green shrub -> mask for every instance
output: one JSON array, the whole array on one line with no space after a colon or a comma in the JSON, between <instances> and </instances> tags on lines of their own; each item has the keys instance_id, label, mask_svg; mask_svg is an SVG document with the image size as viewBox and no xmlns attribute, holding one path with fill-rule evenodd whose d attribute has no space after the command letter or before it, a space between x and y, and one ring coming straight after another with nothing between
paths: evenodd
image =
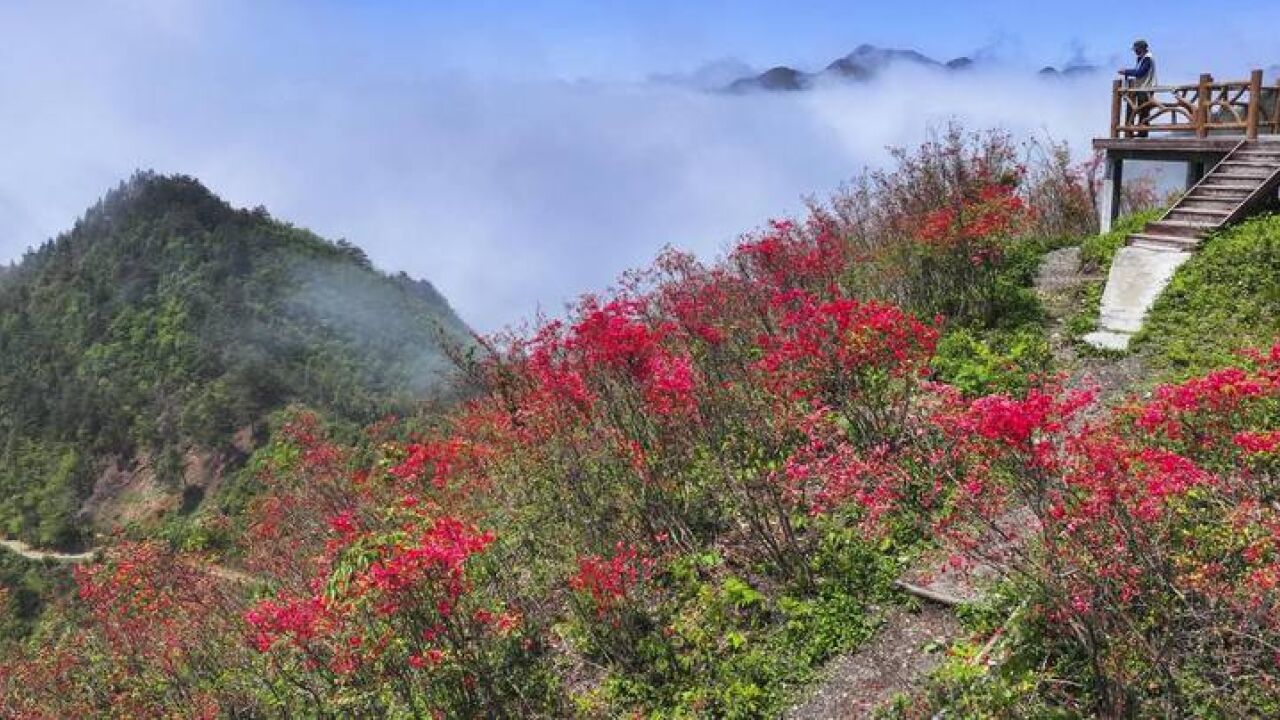
<instances>
[{"instance_id":1,"label":"green shrub","mask_svg":"<svg viewBox=\"0 0 1280 720\"><path fill-rule=\"evenodd\" d=\"M981 333L960 327L948 333L940 340L933 363L939 379L958 388L967 395L973 396L996 393L1018 394L1025 391L1033 383L1036 376L1044 376L1052 367L1052 356L1042 327L1038 325L1025 325L1014 329Z\"/></svg>"},{"instance_id":2,"label":"green shrub","mask_svg":"<svg viewBox=\"0 0 1280 720\"><path fill-rule=\"evenodd\" d=\"M880 623L872 605L893 601L892 582L901 568L891 552L898 546L889 541L870 543L855 530L822 520L822 540L810 560L810 570L819 578L814 589L776 588L774 593L730 572L723 558L713 552L695 553L673 559L664 575L666 601L651 612L648 633L632 637L631 666L611 665L609 676L599 686L575 699L579 710L589 716L618 716L643 709L657 717L706 717L749 718L778 716L822 663L863 643ZM612 623L613 618L582 614L560 629L571 642L592 654L601 632L589 626L594 622Z\"/></svg>"},{"instance_id":3,"label":"green shrub","mask_svg":"<svg viewBox=\"0 0 1280 720\"><path fill-rule=\"evenodd\" d=\"M1054 647L1040 625L1041 620L1025 610L1037 601L1034 588L1006 581L993 588L984 600L958 608L957 613L970 639L959 641L949 648L946 659L930 676L921 691L912 696L900 696L878 715L882 718L901 720L943 717L972 718L1074 718L1083 716L1081 689L1076 680L1085 674L1073 658Z\"/></svg>"}]
</instances>

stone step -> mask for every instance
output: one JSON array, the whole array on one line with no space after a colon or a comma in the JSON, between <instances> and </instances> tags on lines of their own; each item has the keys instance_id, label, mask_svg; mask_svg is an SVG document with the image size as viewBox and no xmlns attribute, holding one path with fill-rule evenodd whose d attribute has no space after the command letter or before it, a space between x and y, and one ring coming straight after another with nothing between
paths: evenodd
<instances>
[{"instance_id":1,"label":"stone step","mask_svg":"<svg viewBox=\"0 0 1280 720\"><path fill-rule=\"evenodd\" d=\"M1170 212L1176 212L1190 214L1208 220L1217 217L1225 217L1228 213L1230 209L1224 205L1222 208L1214 208L1190 206L1184 206L1185 201L1172 208ZM1204 201L1190 201L1193 202L1206 202Z\"/></svg>"},{"instance_id":2,"label":"stone step","mask_svg":"<svg viewBox=\"0 0 1280 720\"><path fill-rule=\"evenodd\" d=\"M1210 177L1214 177L1225 174L1251 173L1269 175L1275 172L1280 166L1268 163L1238 163L1228 162L1216 167Z\"/></svg>"},{"instance_id":3,"label":"stone step","mask_svg":"<svg viewBox=\"0 0 1280 720\"><path fill-rule=\"evenodd\" d=\"M1085 342L1098 349L1114 351L1126 351L1133 336L1133 333L1117 332L1103 330L1096 330L1081 337Z\"/></svg>"},{"instance_id":4,"label":"stone step","mask_svg":"<svg viewBox=\"0 0 1280 720\"><path fill-rule=\"evenodd\" d=\"M1184 221L1173 219L1162 219L1162 220L1149 223L1145 226L1143 233L1155 235L1160 235L1198 239L1205 237L1217 227L1217 223L1207 223L1201 220L1193 221Z\"/></svg>"},{"instance_id":5,"label":"stone step","mask_svg":"<svg viewBox=\"0 0 1280 720\"><path fill-rule=\"evenodd\" d=\"M1270 170L1274 170L1280 167L1280 163L1269 161L1256 160L1252 158L1242 158L1237 154L1230 157L1221 163L1218 167L1248 167L1265 168Z\"/></svg>"},{"instance_id":6,"label":"stone step","mask_svg":"<svg viewBox=\"0 0 1280 720\"><path fill-rule=\"evenodd\" d=\"M1186 251L1191 251L1197 248L1199 244L1199 239L1155 233L1141 232L1129 236L1127 242L1131 246L1157 250Z\"/></svg>"},{"instance_id":7,"label":"stone step","mask_svg":"<svg viewBox=\"0 0 1280 720\"><path fill-rule=\"evenodd\" d=\"M1189 211L1218 214L1225 216L1235 209L1238 204L1237 200L1229 200L1224 198L1194 195L1187 195L1176 205L1176 209Z\"/></svg>"},{"instance_id":8,"label":"stone step","mask_svg":"<svg viewBox=\"0 0 1280 720\"><path fill-rule=\"evenodd\" d=\"M1251 192L1259 187L1257 183L1248 183L1242 182L1230 177L1224 177L1216 173L1207 177L1200 187L1206 187L1216 189L1224 189L1239 190L1247 192Z\"/></svg>"},{"instance_id":9,"label":"stone step","mask_svg":"<svg viewBox=\"0 0 1280 720\"><path fill-rule=\"evenodd\" d=\"M1195 208L1187 208L1179 205L1168 212L1162 221L1173 221L1197 223L1202 223L1212 228L1216 229L1228 215L1228 211L1218 210L1203 210Z\"/></svg>"},{"instance_id":10,"label":"stone step","mask_svg":"<svg viewBox=\"0 0 1280 720\"><path fill-rule=\"evenodd\" d=\"M1183 198L1185 200L1215 202L1230 204L1232 209L1247 198L1253 190L1242 190L1204 185L1200 185Z\"/></svg>"},{"instance_id":11,"label":"stone step","mask_svg":"<svg viewBox=\"0 0 1280 720\"><path fill-rule=\"evenodd\" d=\"M1098 330L1101 334L1131 334L1140 330L1146 314L1180 265L1192 255L1188 252L1179 252L1177 248L1157 246L1127 246L1120 249L1114 257L1100 304Z\"/></svg>"},{"instance_id":12,"label":"stone step","mask_svg":"<svg viewBox=\"0 0 1280 720\"><path fill-rule=\"evenodd\" d=\"M1226 169L1219 169L1214 172L1212 178L1244 182L1261 181L1271 176L1276 170L1272 168L1248 167L1236 167L1234 166Z\"/></svg>"}]
</instances>

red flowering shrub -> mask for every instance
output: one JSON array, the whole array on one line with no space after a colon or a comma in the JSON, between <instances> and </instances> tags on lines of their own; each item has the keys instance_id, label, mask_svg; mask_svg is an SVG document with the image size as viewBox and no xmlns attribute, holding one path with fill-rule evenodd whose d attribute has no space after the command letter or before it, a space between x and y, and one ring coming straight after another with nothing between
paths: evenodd
<instances>
[{"instance_id":1,"label":"red flowering shrub","mask_svg":"<svg viewBox=\"0 0 1280 720\"><path fill-rule=\"evenodd\" d=\"M275 491L257 506L269 512L288 496L292 506L308 505L309 513L297 526L276 529L264 548L285 546L298 553L292 560L307 572L273 573L274 566L260 562L254 565L276 589L243 611L245 641L270 662L273 676L302 691L292 702L318 712L337 703L371 712L436 712L454 715L482 706L516 715L544 711L556 702L536 678L537 635L528 633L522 608L496 591L495 567L485 557L497 537L444 507L465 507L469 494L485 486L475 476L490 458L479 436L457 436L440 440L420 439L403 446L382 441L374 469L331 474L315 448L327 443L318 429L310 433L286 432L299 463L271 469ZM331 495L343 499L323 510L314 499ZM463 416L462 427L476 419Z\"/></svg>"},{"instance_id":2,"label":"red flowering shrub","mask_svg":"<svg viewBox=\"0 0 1280 720\"><path fill-rule=\"evenodd\" d=\"M1028 144L1027 174L1024 183L1024 194L1027 205L1035 210L1031 219L1036 236L1052 240L1081 238L1097 235L1099 228L1099 196L1102 187L1103 155L1099 152L1081 162L1076 162L1066 144L1052 141L1035 139Z\"/></svg>"},{"instance_id":3,"label":"red flowering shrub","mask_svg":"<svg viewBox=\"0 0 1280 720\"><path fill-rule=\"evenodd\" d=\"M814 214L802 232L793 221L770 221L769 230L756 237L747 238L734 249L730 261L747 277L776 290L831 287L839 283L849 263L849 240L841 235L833 219L821 214Z\"/></svg>"},{"instance_id":4,"label":"red flowering shrub","mask_svg":"<svg viewBox=\"0 0 1280 720\"><path fill-rule=\"evenodd\" d=\"M896 426L915 385L928 371L938 331L890 305L839 298L824 302L801 290L776 295L772 303L780 313L778 332L759 338L764 355L756 366L763 374L762 383L781 396L808 400L841 412L852 425L856 441L889 443L899 430Z\"/></svg>"},{"instance_id":5,"label":"red flowering shrub","mask_svg":"<svg viewBox=\"0 0 1280 720\"><path fill-rule=\"evenodd\" d=\"M1224 369L1180 384L1158 388L1152 399L1121 408L1112 417L1074 428L1071 419L1083 398L1056 399L1036 393L1023 401L986 397L946 419L948 431L980 473L965 489L972 500L959 511L964 519L991 527L1012 508L1026 508L1034 516L1035 552L1003 557L1008 567L1038 586L1043 605L1037 608L1054 640L1087 658L1097 712L1108 715L1151 714L1170 716L1231 713L1233 708L1273 708L1280 697L1280 669L1274 649L1280 641L1280 559L1275 550L1280 523L1274 437L1280 422L1280 349L1279 345L1244 368Z\"/></svg>"},{"instance_id":6,"label":"red flowering shrub","mask_svg":"<svg viewBox=\"0 0 1280 720\"><path fill-rule=\"evenodd\" d=\"M965 403L955 392L926 382L942 322L919 320L941 311L968 322L996 310L992 279L1032 217L1024 201L1024 173L1006 136L968 137L955 131L915 153L897 152L897 170L868 176L829 208L814 208L808 220L772 222L712 267L671 251L607 296L584 298L560 320L542 320L529 331L481 341L484 352L466 368L475 391L449 415L423 423L382 423L356 448L334 442L316 415L294 411L255 461L257 484L243 517L232 591L196 572L195 559L141 546L85 572L76 634L101 645L106 691L89 694L86 671L61 643L38 668L47 688L72 676L81 698L106 698L138 716L200 683L190 679L197 662L238 678L224 685L255 696L192 694L184 699L226 714L297 714L558 716L569 710L564 695L587 686L630 687L635 694L599 714L654 710L694 692L724 655L758 652L747 636L784 616L807 629L865 601L849 589L892 566L859 568L886 531L919 535L930 521L976 550L986 526L1025 504L1044 514L1040 524L1057 567L1086 567L1081 543L1105 537L1094 521L1121 507L1142 523L1174 522L1188 497L1224 486L1220 474L1166 432L1169 447L1115 450L1069 431L1084 398L1044 390ZM1275 444L1268 427L1234 426L1228 447L1262 468ZM1082 570L1052 586L1070 609L1097 607L1100 590ZM1261 529L1271 519L1242 515L1236 521L1251 527L1250 557L1267 564L1276 552ZM703 714L760 713L753 679L741 683L743 704L698 705ZM804 654L814 662L859 632L821 632ZM204 618L197 597L213 582L225 596L226 611ZM1161 427L1184 406L1172 401L1148 422ZM233 651L200 637L235 640ZM704 617L733 633L697 626Z\"/></svg>"},{"instance_id":7,"label":"red flowering shrub","mask_svg":"<svg viewBox=\"0 0 1280 720\"><path fill-rule=\"evenodd\" d=\"M597 615L604 615L621 603L631 599L633 591L652 574L653 559L641 557L636 549L619 543L613 555L607 558L596 555L582 556L578 561L578 570L569 580L569 587L589 598Z\"/></svg>"},{"instance_id":8,"label":"red flowering shrub","mask_svg":"<svg viewBox=\"0 0 1280 720\"><path fill-rule=\"evenodd\" d=\"M428 520L419 514L425 528L407 537L397 532L389 536L361 534L349 537L333 561L334 571L328 585L300 598L286 595L260 601L244 614L256 650L283 658L290 653L312 682L317 674L334 686L351 683L376 684L404 674L416 675L415 686L400 698L408 708L420 704L446 713L469 707L502 707L508 700L493 655L506 653L497 647L510 644L519 625L519 613L477 596L466 568L494 541L494 536L448 516ZM297 672L281 665L282 673Z\"/></svg>"},{"instance_id":9,"label":"red flowering shrub","mask_svg":"<svg viewBox=\"0 0 1280 720\"><path fill-rule=\"evenodd\" d=\"M834 200L829 209L815 209L851 242L850 263L843 282L855 295L887 301L926 317L940 313L954 320L990 320L994 312L993 279L1001 260L1010 246L1031 229L1031 214L1023 196L1023 182L1028 169L1019 163L1017 148L1005 133L969 134L954 125L914 150L894 150L895 167L862 175Z\"/></svg>"},{"instance_id":10,"label":"red flowering shrub","mask_svg":"<svg viewBox=\"0 0 1280 720\"><path fill-rule=\"evenodd\" d=\"M809 508L812 513L827 513L844 508L851 504L861 509L865 526L870 533L878 532L877 524L883 515L900 512L912 478L901 455L887 439L869 446L851 440L844 429L849 424L840 422L841 418L829 410L819 410L809 418L806 429L807 442L799 447L787 460L784 470L786 487L799 499L798 506Z\"/></svg>"},{"instance_id":11,"label":"red flowering shrub","mask_svg":"<svg viewBox=\"0 0 1280 720\"><path fill-rule=\"evenodd\" d=\"M576 570L568 579L567 585L573 592L572 610L579 644L584 652L600 661L635 670L643 670L646 662L646 651L651 652L655 644L644 649L645 639L660 623L654 617L660 601L658 590L653 583L656 566L656 559L644 555L636 548L619 542L611 555L584 555L577 559Z\"/></svg>"},{"instance_id":12,"label":"red flowering shrub","mask_svg":"<svg viewBox=\"0 0 1280 720\"><path fill-rule=\"evenodd\" d=\"M6 717L45 718L102 716L171 717L180 706L184 717L212 718L253 707L255 694L261 690L251 673L238 675L230 671L252 664L236 639L237 581L214 574L202 558L175 554L155 543L120 542L111 549L101 563L76 570L77 595L62 624L44 627L27 652L13 652L0 666L0 713Z\"/></svg>"}]
</instances>

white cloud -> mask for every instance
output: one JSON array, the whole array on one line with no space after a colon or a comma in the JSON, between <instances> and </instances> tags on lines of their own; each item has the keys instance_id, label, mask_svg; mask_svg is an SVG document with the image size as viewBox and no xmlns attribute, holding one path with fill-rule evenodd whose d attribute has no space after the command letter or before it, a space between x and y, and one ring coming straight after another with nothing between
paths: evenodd
<instances>
[{"instance_id":1,"label":"white cloud","mask_svg":"<svg viewBox=\"0 0 1280 720\"><path fill-rule=\"evenodd\" d=\"M769 217L800 209L802 195L827 193L862 168L883 161L885 146L920 141L929 125L957 118L973 127L1002 126L1019 133L1046 132L1082 146L1106 126L1107 78L1043 83L1026 70L991 70L955 75L903 70L870 85L829 87L802 94L720 95L656 83L636 85L574 84L444 76L370 59L347 65L318 52L325 44L313 38L306 53L238 46L232 41L240 18L152 1L137 6L162 9L125 17L100 12L54 39L40 33L62 26L53 9L0 16L0 47L0 137L0 258L10 258L65 228L108 187L138 168L193 174L236 205L264 205L279 218L360 244L380 267L431 279L468 321L485 330L531 315L538 307L554 313L577 293L606 286L623 270L646 262L666 243L709 255Z\"/></svg>"}]
</instances>

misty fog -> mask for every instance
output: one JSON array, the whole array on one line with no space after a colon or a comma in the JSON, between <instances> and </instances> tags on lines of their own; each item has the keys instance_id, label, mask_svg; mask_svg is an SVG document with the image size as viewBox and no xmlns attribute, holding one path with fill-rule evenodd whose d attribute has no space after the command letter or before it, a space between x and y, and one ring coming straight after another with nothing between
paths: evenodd
<instances>
[{"instance_id":1,"label":"misty fog","mask_svg":"<svg viewBox=\"0 0 1280 720\"><path fill-rule=\"evenodd\" d=\"M498 80L464 71L346 62L311 54L260 70L253 49L206 46L179 3L127 27L103 14L99 29L77 26L56 37L19 37L0 47L0 134L0 262L64 229L103 192L137 168L192 174L235 205L264 205L274 216L363 247L377 267L431 280L467 322L490 331L541 310L554 313L580 292L605 286L626 268L645 263L667 244L709 255L772 216L798 211L806 194L821 198L861 170L884 161L886 146L916 143L932 127L956 119L973 128L1003 127L1021 136L1039 134L1069 141L1079 153L1107 126L1109 73L1068 80L1036 78L1034 68L993 65L959 74L900 67L870 85L830 85L804 93L733 95L707 92L666 82L569 82L532 78ZM56 27L56 12L48 9L47 26Z\"/></svg>"}]
</instances>

